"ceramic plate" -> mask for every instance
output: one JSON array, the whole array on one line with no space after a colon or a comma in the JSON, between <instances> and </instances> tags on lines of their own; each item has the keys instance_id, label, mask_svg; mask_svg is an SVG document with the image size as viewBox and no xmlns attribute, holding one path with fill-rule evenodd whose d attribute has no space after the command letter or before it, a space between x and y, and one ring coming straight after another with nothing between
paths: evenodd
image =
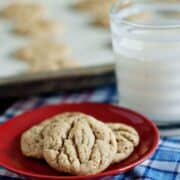
<instances>
[{"instance_id":1,"label":"ceramic plate","mask_svg":"<svg viewBox=\"0 0 180 180\"><path fill-rule=\"evenodd\" d=\"M1 141L0 146L0 165L16 173L30 177L44 179L52 179L50 180L59 179L63 180L70 179L79 179L96 178L113 175L125 172L146 160L155 150L158 144L159 138L159 134L157 129L153 122L149 120L145 117L137 113L127 109L106 104L88 103L83 103L79 104L65 104L50 106L45 106L23 114L16 117L0 125L0 137ZM36 124L58 113L66 112L67 111L75 111L82 112L86 113L95 117L103 122L119 122L127 124L135 128L138 132L140 136L140 143L130 157L122 162L118 163L112 165L107 169L105 171L95 175L81 176L74 176L57 172L48 166L45 161L36 160L23 156L20 149L20 137L23 132L27 129Z\"/></svg>"}]
</instances>

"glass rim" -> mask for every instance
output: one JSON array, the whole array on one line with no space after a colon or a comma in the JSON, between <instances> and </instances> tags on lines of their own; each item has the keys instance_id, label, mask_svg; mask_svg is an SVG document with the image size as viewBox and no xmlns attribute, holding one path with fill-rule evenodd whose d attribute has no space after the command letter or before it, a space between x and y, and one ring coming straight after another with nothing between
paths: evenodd
<instances>
[{"instance_id":1,"label":"glass rim","mask_svg":"<svg viewBox=\"0 0 180 180\"><path fill-rule=\"evenodd\" d=\"M158 25L146 24L146 25L138 23L134 23L129 21L122 18L117 18L117 15L118 11L117 6L118 8L120 4L121 5L125 4L126 1L122 0L117 0L113 5L110 11L110 20L116 23L122 23L129 26L129 27L141 29L152 29L156 30L163 29L175 29L180 28L180 24L170 25L166 24L168 25Z\"/></svg>"}]
</instances>

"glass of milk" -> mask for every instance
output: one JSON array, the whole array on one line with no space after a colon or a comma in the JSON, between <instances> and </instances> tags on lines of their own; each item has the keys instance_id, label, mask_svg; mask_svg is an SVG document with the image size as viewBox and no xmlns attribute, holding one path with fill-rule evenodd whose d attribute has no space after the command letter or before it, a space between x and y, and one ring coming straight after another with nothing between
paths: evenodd
<instances>
[{"instance_id":1,"label":"glass of milk","mask_svg":"<svg viewBox=\"0 0 180 180\"><path fill-rule=\"evenodd\" d=\"M116 75L118 87L119 99L119 105L130 108L147 116L158 123L176 122L180 122L180 1L176 0L121 0L116 3L112 9L110 17L111 17L111 26L113 46L116 64Z\"/></svg>"}]
</instances>

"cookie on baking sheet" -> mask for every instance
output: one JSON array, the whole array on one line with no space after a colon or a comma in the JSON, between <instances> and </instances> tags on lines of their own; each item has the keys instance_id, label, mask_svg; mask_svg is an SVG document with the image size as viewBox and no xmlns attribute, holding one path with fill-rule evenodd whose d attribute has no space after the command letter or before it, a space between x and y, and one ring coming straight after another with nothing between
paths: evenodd
<instances>
[{"instance_id":1,"label":"cookie on baking sheet","mask_svg":"<svg viewBox=\"0 0 180 180\"><path fill-rule=\"evenodd\" d=\"M28 63L28 71L29 73L44 72L51 72L60 70L65 69L70 69L75 68L80 66L78 62L76 60L72 59L68 59L64 58L66 59L59 59L59 61L43 60L45 61L33 61Z\"/></svg>"},{"instance_id":2,"label":"cookie on baking sheet","mask_svg":"<svg viewBox=\"0 0 180 180\"><path fill-rule=\"evenodd\" d=\"M112 5L116 0L80 0L80 1L75 3L74 6L75 9L83 11L88 11L90 12L95 11L101 7L102 11L106 5L107 7L107 5L111 7Z\"/></svg>"},{"instance_id":3,"label":"cookie on baking sheet","mask_svg":"<svg viewBox=\"0 0 180 180\"><path fill-rule=\"evenodd\" d=\"M99 15L95 17L92 23L93 23L93 25L101 27L108 28L110 25L110 20L108 15Z\"/></svg>"},{"instance_id":4,"label":"cookie on baking sheet","mask_svg":"<svg viewBox=\"0 0 180 180\"><path fill-rule=\"evenodd\" d=\"M105 1L103 0L98 0L100 1L94 0L81 0L77 2L72 6L76 9L82 11L90 11L94 9L95 7L99 5L101 1Z\"/></svg>"},{"instance_id":5,"label":"cookie on baking sheet","mask_svg":"<svg viewBox=\"0 0 180 180\"><path fill-rule=\"evenodd\" d=\"M108 28L110 25L110 20L109 16L110 10L112 6L113 3L106 3L100 6L98 6L94 9L93 16L94 14L94 19L93 24L97 26L102 26L100 27Z\"/></svg>"},{"instance_id":6,"label":"cookie on baking sheet","mask_svg":"<svg viewBox=\"0 0 180 180\"><path fill-rule=\"evenodd\" d=\"M113 131L115 135L117 143L117 152L114 158L113 163L122 161L123 160L127 158L133 152L135 147L139 144L140 139L138 134L136 130L133 128L127 125L120 123L108 123L108 125Z\"/></svg>"},{"instance_id":7,"label":"cookie on baking sheet","mask_svg":"<svg viewBox=\"0 0 180 180\"><path fill-rule=\"evenodd\" d=\"M110 128L103 123L97 120L91 116L81 113L76 112L66 113L54 117L60 121L52 122L43 132L44 137L44 141L43 154L45 159L49 165L58 171L65 172L77 175L81 175L94 174L102 171L106 169L111 163L117 150L117 145L116 141L115 136Z\"/></svg>"},{"instance_id":8,"label":"cookie on baking sheet","mask_svg":"<svg viewBox=\"0 0 180 180\"><path fill-rule=\"evenodd\" d=\"M70 48L66 44L57 42L52 40L42 39L35 41L21 48L15 53L15 57L22 60L31 61L43 61L47 60L56 61L63 58L67 57L70 53Z\"/></svg>"},{"instance_id":9,"label":"cookie on baking sheet","mask_svg":"<svg viewBox=\"0 0 180 180\"><path fill-rule=\"evenodd\" d=\"M9 18L13 20L21 21L25 19L26 20L34 20L38 18L43 16L44 15L46 10L45 7L36 3L31 3L19 2L15 2L17 3L12 3L10 4L1 11L1 15L5 17Z\"/></svg>"},{"instance_id":10,"label":"cookie on baking sheet","mask_svg":"<svg viewBox=\"0 0 180 180\"><path fill-rule=\"evenodd\" d=\"M19 35L32 36L32 37L41 36L54 35L60 33L62 33L64 29L62 24L59 23L51 20L45 19L38 19L38 20L18 23L17 24L14 29L13 31L17 34Z\"/></svg>"},{"instance_id":11,"label":"cookie on baking sheet","mask_svg":"<svg viewBox=\"0 0 180 180\"><path fill-rule=\"evenodd\" d=\"M49 124L49 123L48 119L47 121L43 121L43 122L39 124L34 126L27 130L22 134L20 143L21 145L21 150L24 156L31 157L39 159L43 158L43 152L42 154L43 144L43 137L42 132L45 127Z\"/></svg>"}]
</instances>

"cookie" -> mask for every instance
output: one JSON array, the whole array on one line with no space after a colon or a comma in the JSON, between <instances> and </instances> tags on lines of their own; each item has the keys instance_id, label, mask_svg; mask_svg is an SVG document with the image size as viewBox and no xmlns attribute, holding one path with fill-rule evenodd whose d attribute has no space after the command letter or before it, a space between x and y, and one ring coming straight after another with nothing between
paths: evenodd
<instances>
[{"instance_id":1,"label":"cookie","mask_svg":"<svg viewBox=\"0 0 180 180\"><path fill-rule=\"evenodd\" d=\"M96 16L93 22L93 25L105 28L108 28L110 25L110 20L108 15L99 15L97 16Z\"/></svg>"},{"instance_id":2,"label":"cookie","mask_svg":"<svg viewBox=\"0 0 180 180\"><path fill-rule=\"evenodd\" d=\"M117 143L117 152L114 158L113 163L119 162L125 159L130 156L132 152L133 152L135 147L139 144L139 136L136 130L133 128L127 125L120 123L108 123L108 125L113 131L115 135Z\"/></svg>"},{"instance_id":3,"label":"cookie","mask_svg":"<svg viewBox=\"0 0 180 180\"><path fill-rule=\"evenodd\" d=\"M121 135L120 133L116 132L115 135L117 143L117 151L113 160L112 163L118 163L123 160L129 157L134 150L134 145Z\"/></svg>"},{"instance_id":4,"label":"cookie","mask_svg":"<svg viewBox=\"0 0 180 180\"><path fill-rule=\"evenodd\" d=\"M43 132L45 138L44 139L43 155L48 164L52 167L58 171L72 174L77 175L81 175L94 174L102 171L106 169L111 163L117 150L117 145L115 137L111 129L103 123L97 120L91 116L80 113L75 113L67 113L61 114L55 117L58 121L51 123Z\"/></svg>"},{"instance_id":5,"label":"cookie","mask_svg":"<svg viewBox=\"0 0 180 180\"><path fill-rule=\"evenodd\" d=\"M10 4L5 8L1 11L1 15L5 17L9 18L13 20L20 21L29 20L33 20L43 16L46 13L44 13L46 10L44 6L35 3L31 3L17 2L18 3L14 3Z\"/></svg>"},{"instance_id":6,"label":"cookie","mask_svg":"<svg viewBox=\"0 0 180 180\"><path fill-rule=\"evenodd\" d=\"M100 26L106 28L110 26L110 20L109 16L110 12L113 2L114 1L110 2L109 1L103 4L104 5L98 6L96 7L93 12L94 18L93 24L97 26Z\"/></svg>"},{"instance_id":7,"label":"cookie","mask_svg":"<svg viewBox=\"0 0 180 180\"><path fill-rule=\"evenodd\" d=\"M32 36L32 37L41 36L54 35L58 33L62 33L63 31L63 25L57 22L45 19L37 19L39 20L31 21L26 21L22 23L18 23L14 29L13 31L17 34L19 35Z\"/></svg>"},{"instance_id":8,"label":"cookie","mask_svg":"<svg viewBox=\"0 0 180 180\"><path fill-rule=\"evenodd\" d=\"M94 9L95 7L95 5L96 7L98 3L99 5L99 1L95 0L83 0L76 2L73 7L78 10L83 11L89 11Z\"/></svg>"},{"instance_id":9,"label":"cookie","mask_svg":"<svg viewBox=\"0 0 180 180\"><path fill-rule=\"evenodd\" d=\"M43 157L43 140L44 138L43 131L47 125L48 126L52 121L56 121L57 119L53 117L53 118L48 119L38 124L33 126L29 129L24 132L21 137L20 143L21 147L22 154L28 157L32 157L38 159L42 159Z\"/></svg>"},{"instance_id":10,"label":"cookie","mask_svg":"<svg viewBox=\"0 0 180 180\"><path fill-rule=\"evenodd\" d=\"M59 61L48 61L50 60L42 61L33 61L28 63L28 71L29 73L44 72L52 72L64 69L70 69L75 68L80 66L76 60L66 59L59 59Z\"/></svg>"},{"instance_id":11,"label":"cookie","mask_svg":"<svg viewBox=\"0 0 180 180\"><path fill-rule=\"evenodd\" d=\"M21 146L21 150L24 156L31 157L39 159L43 158L43 152L42 154L43 144L43 137L42 132L45 127L49 124L49 121L44 121L38 125L36 125L26 131L22 134L20 142Z\"/></svg>"},{"instance_id":12,"label":"cookie","mask_svg":"<svg viewBox=\"0 0 180 180\"><path fill-rule=\"evenodd\" d=\"M21 150L24 156L30 157L38 159L42 159L43 157L43 141L44 139L43 130L51 123L51 119L53 121L56 121L56 118L50 118L38 124L33 126L29 129L25 131L22 135L20 140Z\"/></svg>"},{"instance_id":13,"label":"cookie","mask_svg":"<svg viewBox=\"0 0 180 180\"><path fill-rule=\"evenodd\" d=\"M52 40L42 39L44 40L39 40L31 43L21 48L15 53L15 57L22 60L31 61L45 61L47 60L52 61L56 61L63 58L67 57L70 53L70 49L66 44L60 43Z\"/></svg>"},{"instance_id":14,"label":"cookie","mask_svg":"<svg viewBox=\"0 0 180 180\"><path fill-rule=\"evenodd\" d=\"M107 4L110 8L112 5L115 1L116 0L97 0L99 1L95 0L82 0L74 4L74 8L81 11L87 11L92 12L93 10L93 12L97 10L98 8L100 11L100 8L103 12L105 6L106 8Z\"/></svg>"},{"instance_id":15,"label":"cookie","mask_svg":"<svg viewBox=\"0 0 180 180\"><path fill-rule=\"evenodd\" d=\"M25 131L22 135L20 140L21 150L24 156L30 157L38 159L42 159L43 157L43 142L44 138L43 131L52 121L56 121L57 120L54 116L53 118L48 119L38 124L33 126L29 129Z\"/></svg>"},{"instance_id":16,"label":"cookie","mask_svg":"<svg viewBox=\"0 0 180 180\"><path fill-rule=\"evenodd\" d=\"M94 17L93 23L91 24L105 28L109 28L110 24L110 12L113 5L116 1L117 0L112 0L104 1L104 3L103 0L97 2L100 2L96 4L95 5L93 8L91 6L91 11ZM130 2L128 1L126 2L125 0L124 4L123 2L120 8L119 6L119 10L124 8L130 5Z\"/></svg>"},{"instance_id":17,"label":"cookie","mask_svg":"<svg viewBox=\"0 0 180 180\"><path fill-rule=\"evenodd\" d=\"M137 146L139 143L139 136L137 132L133 127L126 125L122 123L108 123L108 126L114 131L112 132L117 132L117 131L121 133L121 135L127 139L135 145L133 146Z\"/></svg>"}]
</instances>

